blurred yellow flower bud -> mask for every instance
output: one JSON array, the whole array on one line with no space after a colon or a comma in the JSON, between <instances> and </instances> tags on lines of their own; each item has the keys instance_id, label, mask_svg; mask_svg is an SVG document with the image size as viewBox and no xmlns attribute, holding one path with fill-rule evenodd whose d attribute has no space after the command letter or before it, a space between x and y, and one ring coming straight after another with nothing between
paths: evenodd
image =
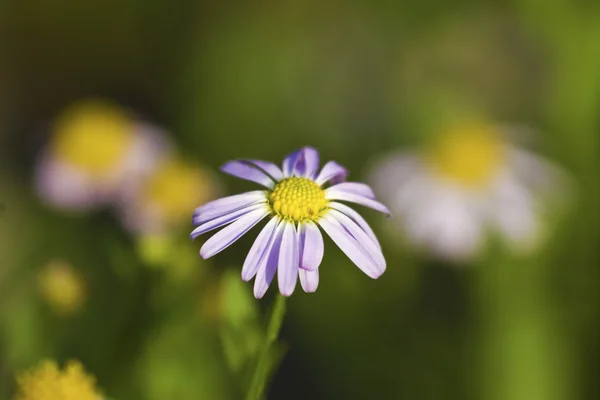
<instances>
[{"instance_id":1,"label":"blurred yellow flower bud","mask_svg":"<svg viewBox=\"0 0 600 400\"><path fill-rule=\"evenodd\" d=\"M81 309L85 301L86 294L84 281L81 275L70 265L64 261L60 260L53 260L41 271L38 277L38 288L41 295L54 313L63 316L69 316L75 313Z\"/></svg>"}]
</instances>

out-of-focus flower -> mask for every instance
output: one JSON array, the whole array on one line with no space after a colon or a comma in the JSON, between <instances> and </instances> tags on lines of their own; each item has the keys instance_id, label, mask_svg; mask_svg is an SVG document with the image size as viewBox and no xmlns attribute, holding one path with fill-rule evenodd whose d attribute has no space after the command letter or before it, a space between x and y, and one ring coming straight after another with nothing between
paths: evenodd
<instances>
[{"instance_id":1,"label":"out-of-focus flower","mask_svg":"<svg viewBox=\"0 0 600 400\"><path fill-rule=\"evenodd\" d=\"M539 212L541 204L540 197L544 192L555 187L560 171L544 159L510 143L499 126L477 122L454 126L443 132L424 151L396 153L381 161L373 173L372 180L374 187L390 205L391 209L400 217L399 226L415 244L428 247L441 258L460 259L474 255L481 247L488 227L494 229L512 244L514 249L529 249L538 241L540 230Z\"/></svg>"},{"instance_id":2,"label":"out-of-focus flower","mask_svg":"<svg viewBox=\"0 0 600 400\"><path fill-rule=\"evenodd\" d=\"M365 220L355 210L337 201L345 201L360 204L389 215L388 209L376 200L372 190L364 183L344 182L348 171L334 161L327 162L319 173L319 154L314 148L305 147L285 157L283 164L283 170L273 163L259 160L237 160L226 163L221 169L225 173L263 185L268 189L249 192L216 200L197 208L193 217L193 224L198 225L189 236L193 239L202 234L223 226L228 225L205 242L200 251L201 258L207 259L228 247L268 215L269 221L259 234L247 256L242 269L242 280L247 281L255 277L254 294L256 298L262 298L269 286L277 270L279 289L282 295L289 296L293 293L299 274L302 287L307 292L313 292L317 289L319 277L318 270L324 251L323 239L318 226L322 228L351 260L370 278L378 278L385 270L386 264L379 242ZM325 190L322 186L327 183L333 184Z\"/></svg>"},{"instance_id":3,"label":"out-of-focus flower","mask_svg":"<svg viewBox=\"0 0 600 400\"><path fill-rule=\"evenodd\" d=\"M69 264L61 260L53 260L41 271L38 277L38 289L42 297L56 314L63 316L69 316L79 311L85 302L86 294L85 284L82 276Z\"/></svg>"},{"instance_id":4,"label":"out-of-focus flower","mask_svg":"<svg viewBox=\"0 0 600 400\"><path fill-rule=\"evenodd\" d=\"M122 202L120 211L124 225L133 232L148 235L163 234L189 221L189 210L195 207L198 203L202 203L214 198L217 191L216 182L209 171L196 165L192 165L175 157L169 157L159 164L151 175L145 180Z\"/></svg>"},{"instance_id":5,"label":"out-of-focus flower","mask_svg":"<svg viewBox=\"0 0 600 400\"><path fill-rule=\"evenodd\" d=\"M158 159L168 146L162 133L156 127L136 121L124 110L112 103L100 100L87 100L75 104L60 114L53 125L49 144L41 153L36 172L36 188L42 199L58 208L74 210L85 210L114 200L122 191L127 190L152 170Z\"/></svg>"},{"instance_id":6,"label":"out-of-focus flower","mask_svg":"<svg viewBox=\"0 0 600 400\"><path fill-rule=\"evenodd\" d=\"M44 361L36 367L17 376L18 389L18 393L14 400L100 400L103 398L96 387L95 379L86 373L82 365L76 361L69 361L62 371L54 361Z\"/></svg>"}]
</instances>

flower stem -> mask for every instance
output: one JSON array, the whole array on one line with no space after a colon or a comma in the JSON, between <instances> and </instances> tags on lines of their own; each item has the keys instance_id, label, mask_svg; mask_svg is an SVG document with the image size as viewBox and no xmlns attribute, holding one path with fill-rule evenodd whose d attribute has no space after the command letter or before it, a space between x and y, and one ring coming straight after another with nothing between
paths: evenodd
<instances>
[{"instance_id":1,"label":"flower stem","mask_svg":"<svg viewBox=\"0 0 600 400\"><path fill-rule=\"evenodd\" d=\"M558 322L555 306L544 278L549 265L542 257L520 259L503 256L497 256L487 262L484 268L479 271L480 277L478 290L482 339L482 355L483 367L480 368L482 388L481 398L492 400L568 400L569 375L570 365L567 339L562 328Z\"/></svg>"},{"instance_id":2,"label":"flower stem","mask_svg":"<svg viewBox=\"0 0 600 400\"><path fill-rule=\"evenodd\" d=\"M285 296L277 295L275 302L271 311L267 327L265 338L258 355L255 369L253 373L249 388L247 393L246 400L262 400L263 398L265 387L277 363L280 358L280 354L274 346L277 340L282 324L285 313Z\"/></svg>"}]
</instances>

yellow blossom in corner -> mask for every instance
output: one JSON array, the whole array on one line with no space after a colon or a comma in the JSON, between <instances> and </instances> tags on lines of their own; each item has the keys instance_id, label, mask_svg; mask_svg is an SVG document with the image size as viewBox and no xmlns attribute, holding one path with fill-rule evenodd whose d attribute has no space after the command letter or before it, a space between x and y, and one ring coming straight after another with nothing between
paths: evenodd
<instances>
[{"instance_id":1,"label":"yellow blossom in corner","mask_svg":"<svg viewBox=\"0 0 600 400\"><path fill-rule=\"evenodd\" d=\"M101 400L102 397L96 387L95 378L85 372L83 367L78 361L69 361L62 370L59 367L54 361L44 361L36 367L17 376L18 389L18 393L14 400Z\"/></svg>"}]
</instances>

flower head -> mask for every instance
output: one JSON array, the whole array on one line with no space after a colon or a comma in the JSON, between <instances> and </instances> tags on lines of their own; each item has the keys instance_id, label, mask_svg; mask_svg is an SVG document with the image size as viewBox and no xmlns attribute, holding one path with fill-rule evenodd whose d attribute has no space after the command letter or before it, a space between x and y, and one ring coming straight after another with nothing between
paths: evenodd
<instances>
[{"instance_id":1,"label":"flower head","mask_svg":"<svg viewBox=\"0 0 600 400\"><path fill-rule=\"evenodd\" d=\"M206 232L228 225L205 242L199 253L205 259L218 253L233 243L263 219L268 218L268 222L260 232L247 256L242 269L242 279L247 282L255 276L254 293L257 298L263 297L277 271L279 289L282 295L289 296L294 292L298 277L305 292L315 292L319 281L318 269L324 253L324 243L319 227L323 229L349 258L365 273L372 278L377 278L385 271L386 265L379 242L365 220L355 211L339 201L355 203L389 214L387 208L376 200L372 190L365 183L345 182L348 171L334 161L327 162L319 172L319 154L314 148L305 147L285 157L282 168L272 163L258 160L240 160L228 162L222 167L222 171L240 178L258 183L267 188L215 200L197 208L193 217L193 223L197 226L190 235L192 239Z\"/></svg>"},{"instance_id":2,"label":"flower head","mask_svg":"<svg viewBox=\"0 0 600 400\"><path fill-rule=\"evenodd\" d=\"M44 361L38 366L31 370L18 375L17 380L19 390L15 400L101 400L102 397L96 387L95 379L85 373L84 369L80 363L75 361L69 361L62 371L54 361Z\"/></svg>"},{"instance_id":3,"label":"flower head","mask_svg":"<svg viewBox=\"0 0 600 400\"><path fill-rule=\"evenodd\" d=\"M537 241L540 228L538 218L540 202L538 195L558 182L559 171L547 161L512 144L501 132L501 126L483 123L472 123L450 127L441 133L433 143L422 151L393 154L381 162L375 169L372 180L374 186L400 217L401 226L408 238L416 244L430 249L439 257L459 260L475 255L483 244L483 239L488 228L498 231L516 249L530 249Z\"/></svg>"},{"instance_id":4,"label":"flower head","mask_svg":"<svg viewBox=\"0 0 600 400\"><path fill-rule=\"evenodd\" d=\"M156 161L168 146L162 134L152 126L135 121L127 112L111 102L100 100L86 100L69 107L58 116L52 127L50 142L40 155L36 171L36 188L42 199L55 207L73 210L83 210L102 205L117 198L120 194L152 170Z\"/></svg>"}]
</instances>

